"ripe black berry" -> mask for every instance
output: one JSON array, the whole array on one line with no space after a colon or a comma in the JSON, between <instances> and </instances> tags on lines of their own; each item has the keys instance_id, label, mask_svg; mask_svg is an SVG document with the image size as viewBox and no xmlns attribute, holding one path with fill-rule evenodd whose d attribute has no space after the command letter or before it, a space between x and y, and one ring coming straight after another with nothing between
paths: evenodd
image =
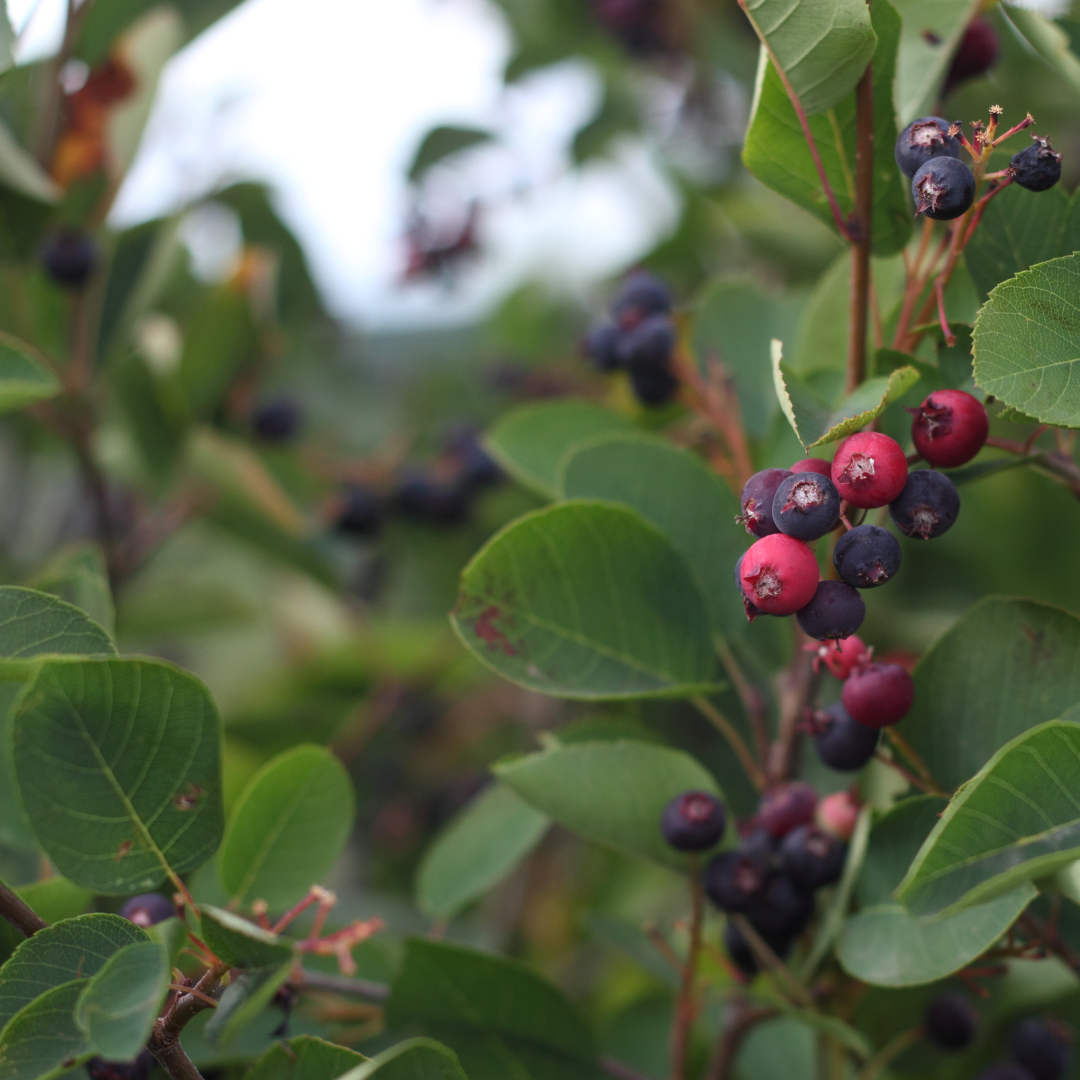
<instances>
[{"instance_id":1,"label":"ripe black berry","mask_svg":"<svg viewBox=\"0 0 1080 1080\"><path fill-rule=\"evenodd\" d=\"M791 470L770 468L762 470L751 476L742 489L741 498L742 514L736 520L744 524L748 533L758 537L763 537L780 531L773 518L773 510L775 495L781 483L792 475Z\"/></svg>"},{"instance_id":2,"label":"ripe black berry","mask_svg":"<svg viewBox=\"0 0 1080 1080\"><path fill-rule=\"evenodd\" d=\"M769 873L767 861L755 852L740 849L720 853L709 862L704 871L702 884L706 895L719 910L731 913L744 911L762 892Z\"/></svg>"},{"instance_id":3,"label":"ripe black berry","mask_svg":"<svg viewBox=\"0 0 1080 1080\"><path fill-rule=\"evenodd\" d=\"M818 640L838 640L854 634L861 625L865 616L865 603L857 590L844 582L825 580L818 583L814 596L806 606L796 612L796 619L801 629L809 636Z\"/></svg>"},{"instance_id":4,"label":"ripe black berry","mask_svg":"<svg viewBox=\"0 0 1080 1080\"><path fill-rule=\"evenodd\" d=\"M583 350L588 358L599 371L610 372L620 368L619 348L620 330L613 324L606 324L589 331L582 344Z\"/></svg>"},{"instance_id":5,"label":"ripe black berry","mask_svg":"<svg viewBox=\"0 0 1080 1080\"><path fill-rule=\"evenodd\" d=\"M842 703L838 702L814 715L814 742L821 761L829 767L842 771L855 771L862 768L873 756L879 740L879 731L857 722L848 714Z\"/></svg>"},{"instance_id":6,"label":"ripe black berry","mask_svg":"<svg viewBox=\"0 0 1080 1080\"><path fill-rule=\"evenodd\" d=\"M631 273L626 279L612 303L612 313L618 325L625 329L630 329L648 317L658 315L666 315L671 312L672 302L670 291L658 278L648 272L639 270Z\"/></svg>"},{"instance_id":7,"label":"ripe black berry","mask_svg":"<svg viewBox=\"0 0 1080 1080\"><path fill-rule=\"evenodd\" d=\"M906 176L913 177L920 167L933 158L946 157L959 158L961 150L960 141L954 136L949 135L950 122L938 117L925 117L913 121L898 136L894 149L894 155L897 165Z\"/></svg>"},{"instance_id":8,"label":"ripe black berry","mask_svg":"<svg viewBox=\"0 0 1080 1080\"><path fill-rule=\"evenodd\" d=\"M459 482L469 489L474 490L497 486L505 478L501 468L482 446L476 431L468 427L455 430L444 442L445 454L455 463Z\"/></svg>"},{"instance_id":9,"label":"ripe black berry","mask_svg":"<svg viewBox=\"0 0 1080 1080\"><path fill-rule=\"evenodd\" d=\"M143 928L151 926L177 916L176 909L172 901L157 893L150 893L136 896L126 901L119 911L120 916Z\"/></svg>"},{"instance_id":10,"label":"ripe black berry","mask_svg":"<svg viewBox=\"0 0 1080 1080\"><path fill-rule=\"evenodd\" d=\"M733 922L728 922L723 933L723 942L727 953L731 961L746 978L753 978L759 970L755 955L739 928Z\"/></svg>"},{"instance_id":11,"label":"ripe black berry","mask_svg":"<svg viewBox=\"0 0 1080 1080\"><path fill-rule=\"evenodd\" d=\"M413 475L405 479L398 488L396 498L398 508L403 516L425 524L448 526L459 524L467 519L471 506L470 493L466 486L454 480L438 480L422 475Z\"/></svg>"},{"instance_id":12,"label":"ripe black berry","mask_svg":"<svg viewBox=\"0 0 1080 1080\"><path fill-rule=\"evenodd\" d=\"M1049 138L1033 137L1033 144L1016 154L1010 161L1009 171L1018 185L1034 192L1040 192L1051 188L1059 181L1061 173L1061 155L1052 149Z\"/></svg>"},{"instance_id":13,"label":"ripe black berry","mask_svg":"<svg viewBox=\"0 0 1080 1080\"><path fill-rule=\"evenodd\" d=\"M775 526L782 532L799 540L809 541L817 539L831 531L839 520L841 498L831 479L816 472L803 472L790 474L779 485L773 498L772 517Z\"/></svg>"},{"instance_id":14,"label":"ripe black berry","mask_svg":"<svg viewBox=\"0 0 1080 1080\"><path fill-rule=\"evenodd\" d=\"M108 1061L99 1057L94 1057L87 1062L85 1068L92 1080L147 1080L153 1070L154 1062L149 1050L143 1049L134 1062L122 1062Z\"/></svg>"},{"instance_id":15,"label":"ripe black berry","mask_svg":"<svg viewBox=\"0 0 1080 1080\"><path fill-rule=\"evenodd\" d=\"M952 220L964 214L971 207L975 193L975 178L968 164L951 157L932 158L921 166L913 177L911 188L916 205L916 214L923 213L936 220Z\"/></svg>"},{"instance_id":16,"label":"ripe black berry","mask_svg":"<svg viewBox=\"0 0 1080 1080\"><path fill-rule=\"evenodd\" d=\"M62 230L53 234L46 243L42 256L43 267L50 278L57 284L69 289L79 289L86 284L97 264L97 250L93 240L81 233L68 230Z\"/></svg>"},{"instance_id":17,"label":"ripe black berry","mask_svg":"<svg viewBox=\"0 0 1080 1080\"><path fill-rule=\"evenodd\" d=\"M379 533L382 523L382 508L376 497L366 489L358 486L350 486L343 492L335 523L337 529L351 536L364 538L373 537Z\"/></svg>"},{"instance_id":18,"label":"ripe black berry","mask_svg":"<svg viewBox=\"0 0 1080 1080\"><path fill-rule=\"evenodd\" d=\"M764 795L760 803L757 816L758 824L774 837L781 838L798 826L812 822L817 800L816 794L810 784L796 781L780 785Z\"/></svg>"},{"instance_id":19,"label":"ripe black berry","mask_svg":"<svg viewBox=\"0 0 1080 1080\"><path fill-rule=\"evenodd\" d=\"M631 386L637 399L644 405L650 407L661 407L673 399L678 389L678 380L668 369L632 368L629 373Z\"/></svg>"},{"instance_id":20,"label":"ripe black berry","mask_svg":"<svg viewBox=\"0 0 1080 1080\"><path fill-rule=\"evenodd\" d=\"M795 885L804 890L814 890L838 881L842 872L846 853L846 846L843 842L813 825L803 825L789 833L782 842L780 848L781 867Z\"/></svg>"},{"instance_id":21,"label":"ripe black berry","mask_svg":"<svg viewBox=\"0 0 1080 1080\"><path fill-rule=\"evenodd\" d=\"M726 825L726 811L722 802L705 792L691 791L678 796L669 802L663 812L660 825L664 839L671 847L683 852L699 852L714 847L723 835Z\"/></svg>"},{"instance_id":22,"label":"ripe black berry","mask_svg":"<svg viewBox=\"0 0 1080 1080\"><path fill-rule=\"evenodd\" d=\"M1069 1028L1054 1020L1033 1017L1023 1020L1014 1026L1008 1036L1009 1049L1019 1064L1031 1073L1035 1080L1057 1080L1068 1072L1072 1063L1072 1034Z\"/></svg>"},{"instance_id":23,"label":"ripe black berry","mask_svg":"<svg viewBox=\"0 0 1080 1080\"><path fill-rule=\"evenodd\" d=\"M969 24L958 46L947 75L943 92L947 94L953 88L965 81L983 75L993 68L997 61L1000 53L1000 41L996 31L985 19L977 18Z\"/></svg>"},{"instance_id":24,"label":"ripe black berry","mask_svg":"<svg viewBox=\"0 0 1080 1080\"><path fill-rule=\"evenodd\" d=\"M785 873L772 873L759 895L748 905L745 915L752 926L776 953L786 952L794 938L802 932L814 914L814 902L812 896L801 888Z\"/></svg>"},{"instance_id":25,"label":"ripe black berry","mask_svg":"<svg viewBox=\"0 0 1080 1080\"><path fill-rule=\"evenodd\" d=\"M956 520L960 509L960 498L956 487L947 476L934 470L927 469L911 472L899 496L889 506L890 515L898 528L913 539L930 539L944 534Z\"/></svg>"},{"instance_id":26,"label":"ripe black berry","mask_svg":"<svg viewBox=\"0 0 1080 1080\"><path fill-rule=\"evenodd\" d=\"M276 444L288 442L295 436L300 425L301 415L299 407L296 402L289 398L279 398L263 403L255 408L251 416L251 426L253 434L260 440L267 443Z\"/></svg>"},{"instance_id":27,"label":"ripe black berry","mask_svg":"<svg viewBox=\"0 0 1080 1080\"><path fill-rule=\"evenodd\" d=\"M931 999L924 1016L924 1028L927 1038L939 1048L946 1051L959 1051L968 1046L974 1038L980 1025L980 1015L967 998L960 994L952 992L944 992Z\"/></svg>"},{"instance_id":28,"label":"ripe black berry","mask_svg":"<svg viewBox=\"0 0 1080 1080\"><path fill-rule=\"evenodd\" d=\"M901 562L901 549L898 541L890 532L876 525L863 524L853 528L840 537L834 549L833 564L842 581L857 589L867 589L879 586L890 580L898 572Z\"/></svg>"},{"instance_id":29,"label":"ripe black berry","mask_svg":"<svg viewBox=\"0 0 1080 1080\"><path fill-rule=\"evenodd\" d=\"M649 315L621 334L617 346L617 352L620 364L628 370L635 394L644 405L655 406L665 404L674 396L679 383L670 366L675 343L675 334L672 322L666 315Z\"/></svg>"}]
</instances>

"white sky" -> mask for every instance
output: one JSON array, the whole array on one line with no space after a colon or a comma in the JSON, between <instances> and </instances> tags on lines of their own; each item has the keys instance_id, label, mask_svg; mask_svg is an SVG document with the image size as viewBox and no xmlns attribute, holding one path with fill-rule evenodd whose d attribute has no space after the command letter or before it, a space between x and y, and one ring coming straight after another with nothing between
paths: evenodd
<instances>
[{"instance_id":1,"label":"white sky","mask_svg":"<svg viewBox=\"0 0 1080 1080\"><path fill-rule=\"evenodd\" d=\"M488 0L248 0L174 58L166 69L139 157L114 209L117 223L129 223L166 213L229 177L263 179L277 191L279 209L299 235L332 311L370 327L463 320L486 309L522 280L539 277L575 290L628 266L672 226L677 212L676 198L641 144L625 144L617 158L571 172L567 150L574 131L591 117L598 103L599 81L586 64L565 64L505 91L499 75L512 47L501 13ZM486 258L451 291L436 284L402 289L396 284L402 263L401 231L408 205L404 173L424 132L440 122L484 127L499 133L499 146L474 150L462 168L443 176L439 191L455 206L458 193L480 188L488 208L480 227ZM40 0L20 42L23 59L48 50L54 41L64 0ZM7 0L15 26L22 27L35 0Z\"/></svg>"}]
</instances>

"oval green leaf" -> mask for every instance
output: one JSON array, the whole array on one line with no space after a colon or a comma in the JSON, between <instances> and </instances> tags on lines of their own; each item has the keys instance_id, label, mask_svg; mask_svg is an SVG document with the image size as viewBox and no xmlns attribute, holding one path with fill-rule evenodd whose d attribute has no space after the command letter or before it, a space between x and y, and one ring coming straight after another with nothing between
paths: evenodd
<instances>
[{"instance_id":1,"label":"oval green leaf","mask_svg":"<svg viewBox=\"0 0 1080 1080\"><path fill-rule=\"evenodd\" d=\"M218 872L231 901L244 906L263 899L272 911L281 911L302 899L312 885L319 884L340 856L346 844L355 814L355 801L351 781L340 761L324 747L304 745L283 753L263 767L251 780L232 812L218 858Z\"/></svg>"},{"instance_id":2,"label":"oval green leaf","mask_svg":"<svg viewBox=\"0 0 1080 1080\"><path fill-rule=\"evenodd\" d=\"M415 1038L391 1047L348 1072L340 1080L420 1080L468 1080L455 1054L450 1048L430 1039Z\"/></svg>"},{"instance_id":3,"label":"oval green leaf","mask_svg":"<svg viewBox=\"0 0 1080 1080\"><path fill-rule=\"evenodd\" d=\"M96 656L115 655L115 647L106 631L75 606L46 593L24 587L0 587L0 659L12 661L52 654Z\"/></svg>"},{"instance_id":4,"label":"oval green leaf","mask_svg":"<svg viewBox=\"0 0 1080 1080\"><path fill-rule=\"evenodd\" d=\"M453 624L462 640L482 661L507 678L529 688L557 696L587 699L688 696L715 688L717 667L705 603L686 563L666 537L629 508L595 502L573 501L521 517L496 535L464 569Z\"/></svg>"},{"instance_id":5,"label":"oval green leaf","mask_svg":"<svg viewBox=\"0 0 1080 1080\"><path fill-rule=\"evenodd\" d=\"M276 966L293 959L293 944L287 940L232 912L204 904L201 909L201 928L204 941L219 958L234 967L246 969Z\"/></svg>"},{"instance_id":6,"label":"oval green leaf","mask_svg":"<svg viewBox=\"0 0 1080 1080\"><path fill-rule=\"evenodd\" d=\"M61 386L58 378L41 362L22 349L5 340L0 342L0 412L6 412L39 401L53 397L60 392Z\"/></svg>"},{"instance_id":7,"label":"oval green leaf","mask_svg":"<svg viewBox=\"0 0 1080 1080\"><path fill-rule=\"evenodd\" d=\"M215 852L223 831L220 767L221 722L209 693L197 679L164 662L145 660L89 660L44 662L13 711L14 766L21 797L39 843L61 873L75 883L108 895L146 891L160 884L170 869L177 873L196 868Z\"/></svg>"},{"instance_id":8,"label":"oval green leaf","mask_svg":"<svg viewBox=\"0 0 1080 1080\"><path fill-rule=\"evenodd\" d=\"M278 1042L257 1060L245 1076L243 1080L336 1080L357 1066L363 1064L365 1059L357 1052L317 1037L304 1035Z\"/></svg>"},{"instance_id":9,"label":"oval green leaf","mask_svg":"<svg viewBox=\"0 0 1080 1080\"><path fill-rule=\"evenodd\" d=\"M48 991L29 1004L13 1018L0 1033L0 1080L48 1080L89 1059L94 1054L94 1048L75 1020L76 1003L90 980L81 979L63 984Z\"/></svg>"}]
</instances>

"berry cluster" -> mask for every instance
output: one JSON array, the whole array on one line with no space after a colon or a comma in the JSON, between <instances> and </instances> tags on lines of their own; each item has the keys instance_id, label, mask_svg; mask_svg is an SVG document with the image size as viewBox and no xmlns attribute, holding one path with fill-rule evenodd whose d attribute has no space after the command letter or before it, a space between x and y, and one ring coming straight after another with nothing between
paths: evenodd
<instances>
[{"instance_id":1,"label":"berry cluster","mask_svg":"<svg viewBox=\"0 0 1080 1080\"><path fill-rule=\"evenodd\" d=\"M980 1074L978 1080L1060 1080L1070 1071L1072 1064L1072 1032L1067 1026L1053 1019L1030 1017L1015 1024L1008 1034L1007 1044L1013 1060L992 1064ZM981 1025L981 1017L967 998L955 992L944 992L932 999L924 1014L923 1031L927 1039L939 1049L948 1052L962 1051L972 1043Z\"/></svg>"},{"instance_id":2,"label":"berry cluster","mask_svg":"<svg viewBox=\"0 0 1080 1080\"><path fill-rule=\"evenodd\" d=\"M587 335L583 346L585 353L599 370L607 372L623 369L628 373L635 395L645 406L658 407L673 399L679 383L671 368L676 340L675 328L671 317L672 297L665 285L652 275L640 270L628 275L611 307L611 321L596 328Z\"/></svg>"}]
</instances>

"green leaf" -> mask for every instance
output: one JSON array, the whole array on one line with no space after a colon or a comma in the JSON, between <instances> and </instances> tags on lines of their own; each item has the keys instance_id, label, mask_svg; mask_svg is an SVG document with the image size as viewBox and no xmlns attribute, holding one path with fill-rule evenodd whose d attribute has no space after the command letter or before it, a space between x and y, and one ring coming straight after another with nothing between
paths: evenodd
<instances>
[{"instance_id":1,"label":"green leaf","mask_svg":"<svg viewBox=\"0 0 1080 1080\"><path fill-rule=\"evenodd\" d=\"M209 905L202 905L201 910L201 927L204 941L218 957L232 966L243 969L274 967L289 961L294 957L293 944L287 940L234 913Z\"/></svg>"},{"instance_id":2,"label":"green leaf","mask_svg":"<svg viewBox=\"0 0 1080 1080\"><path fill-rule=\"evenodd\" d=\"M870 906L846 920L837 947L837 956L843 968L851 975L869 984L893 987L914 986L938 981L964 968L1001 938L1037 894L1029 882L990 902L966 909L950 917L918 917L899 904Z\"/></svg>"},{"instance_id":3,"label":"green leaf","mask_svg":"<svg viewBox=\"0 0 1080 1080\"><path fill-rule=\"evenodd\" d=\"M833 229L835 222L799 120L775 69L762 51L750 125L743 150L743 161L759 181L813 214ZM864 18L868 10L879 39L873 56L875 155L871 230L874 254L885 255L899 251L910 237L913 206L892 156L897 132L892 99L893 76L901 30L900 19L888 0L875 0L868 8L860 2ZM845 221L855 209L855 95L846 91L824 115L810 116L810 127L826 173ZM793 11L796 16L789 21L793 29L819 5L785 0L765 0ZM799 45L804 52L808 41L829 39L819 29L829 23L820 23Z\"/></svg>"},{"instance_id":4,"label":"green leaf","mask_svg":"<svg viewBox=\"0 0 1080 1080\"><path fill-rule=\"evenodd\" d=\"M432 918L448 919L499 883L539 843L551 824L549 818L525 802L506 785L496 784L487 790L450 823L426 851L417 876L417 905Z\"/></svg>"},{"instance_id":5,"label":"green leaf","mask_svg":"<svg viewBox=\"0 0 1080 1080\"><path fill-rule=\"evenodd\" d=\"M105 561L100 547L92 543L83 543L63 549L35 574L28 584L33 588L62 600L85 612L94 622L111 635L114 627L115 612Z\"/></svg>"},{"instance_id":6,"label":"green leaf","mask_svg":"<svg viewBox=\"0 0 1080 1080\"><path fill-rule=\"evenodd\" d=\"M894 891L904 876L918 850L935 825L948 803L947 797L930 794L905 799L874 823L869 839L868 850L856 888L856 897L861 908L892 903Z\"/></svg>"},{"instance_id":7,"label":"green leaf","mask_svg":"<svg viewBox=\"0 0 1080 1080\"><path fill-rule=\"evenodd\" d=\"M783 343L774 339L771 344L771 358L775 392L783 413L799 441L805 448L822 432L828 430L831 413L829 409L783 361Z\"/></svg>"},{"instance_id":8,"label":"green leaf","mask_svg":"<svg viewBox=\"0 0 1080 1080\"><path fill-rule=\"evenodd\" d=\"M576 444L602 433L631 430L633 425L625 418L609 410L585 402L570 400L523 406L509 412L499 419L486 435L487 448L507 473L548 500L556 498L562 459L565 453Z\"/></svg>"},{"instance_id":9,"label":"green leaf","mask_svg":"<svg viewBox=\"0 0 1080 1080\"><path fill-rule=\"evenodd\" d=\"M63 984L47 991L14 1016L0 1034L0 1080L48 1080L89 1059L95 1053L92 1045L76 1023L74 1013L77 1001L90 980L81 979Z\"/></svg>"},{"instance_id":10,"label":"green leaf","mask_svg":"<svg viewBox=\"0 0 1080 1080\"><path fill-rule=\"evenodd\" d=\"M663 809L672 798L688 790L700 790L723 797L712 775L691 756L678 750L634 740L555 744L542 752L508 760L493 766L499 779L560 824L601 845L684 871L687 857L675 851L662 839L659 824Z\"/></svg>"},{"instance_id":11,"label":"green leaf","mask_svg":"<svg viewBox=\"0 0 1080 1080\"><path fill-rule=\"evenodd\" d=\"M231 900L243 906L262 899L272 911L283 911L304 897L311 885L319 884L343 852L355 815L355 801L349 776L339 760L324 747L304 745L288 751L269 762L249 782L231 814L218 858L219 876Z\"/></svg>"},{"instance_id":12,"label":"green leaf","mask_svg":"<svg viewBox=\"0 0 1080 1080\"><path fill-rule=\"evenodd\" d=\"M54 204L61 200L62 190L41 167L31 154L19 144L6 123L0 120L0 184L39 203ZM41 373L46 370L42 368L34 371L28 383L28 390L41 382ZM59 390L58 383L56 389L46 396L51 396ZM27 400L37 400L36 396Z\"/></svg>"},{"instance_id":13,"label":"green leaf","mask_svg":"<svg viewBox=\"0 0 1080 1080\"><path fill-rule=\"evenodd\" d=\"M415 1038L393 1046L348 1072L341 1080L417 1080L469 1080L459 1063L457 1055L447 1047L431 1039ZM525 1074L517 1074L526 1080Z\"/></svg>"},{"instance_id":14,"label":"green leaf","mask_svg":"<svg viewBox=\"0 0 1080 1080\"><path fill-rule=\"evenodd\" d=\"M45 661L15 706L13 717L14 766L21 797L38 840L59 871L75 883L106 894L126 894L153 888L163 880L169 868L178 873L200 866L217 849L223 829L220 769L221 724L216 708L202 683L165 662L146 660L87 660L78 662Z\"/></svg>"},{"instance_id":15,"label":"green leaf","mask_svg":"<svg viewBox=\"0 0 1080 1080\"><path fill-rule=\"evenodd\" d=\"M0 662L23 660L42 655L115 656L115 648L107 633L81 610L55 597L31 589L7 586L0 588Z\"/></svg>"},{"instance_id":16,"label":"green leaf","mask_svg":"<svg viewBox=\"0 0 1080 1080\"><path fill-rule=\"evenodd\" d=\"M731 569L745 548L742 532L731 525L740 512L740 502L728 486L695 455L660 438L629 433L601 436L572 450L564 464L560 494L565 498L600 499L627 505L664 533L687 563L706 602L713 629L729 636L747 624L742 602L730 585Z\"/></svg>"},{"instance_id":17,"label":"green leaf","mask_svg":"<svg viewBox=\"0 0 1080 1080\"><path fill-rule=\"evenodd\" d=\"M973 338L975 381L986 393L1045 423L1066 427L1080 426L1080 253L1037 265L996 286L976 319Z\"/></svg>"},{"instance_id":18,"label":"green leaf","mask_svg":"<svg viewBox=\"0 0 1080 1080\"><path fill-rule=\"evenodd\" d=\"M898 891L897 898L919 914L949 913L1000 896L1021 882L1048 876L1080 857L1080 769L1080 724L1052 721L1025 732L1003 746L973 779L960 788L918 853Z\"/></svg>"},{"instance_id":19,"label":"green leaf","mask_svg":"<svg viewBox=\"0 0 1080 1080\"><path fill-rule=\"evenodd\" d=\"M521 963L451 945L413 939L408 944L403 965L393 985L387 1008L388 1023L420 1028L455 1050L471 1080L586 1080L599 1080L594 1062L596 1049L589 1029L560 992Z\"/></svg>"},{"instance_id":20,"label":"green leaf","mask_svg":"<svg viewBox=\"0 0 1080 1080\"><path fill-rule=\"evenodd\" d=\"M1010 5L1005 17L1039 55L1051 68L1058 77L1067 84L1074 93L1080 93L1080 61L1070 47L1070 37L1059 25L1033 10L1026 10L1018 5Z\"/></svg>"},{"instance_id":21,"label":"green leaf","mask_svg":"<svg viewBox=\"0 0 1080 1080\"><path fill-rule=\"evenodd\" d=\"M277 1043L257 1060L245 1075L244 1080L337 1080L356 1066L364 1064L364 1058L357 1052L313 1036L304 1035Z\"/></svg>"},{"instance_id":22,"label":"green leaf","mask_svg":"<svg viewBox=\"0 0 1080 1080\"><path fill-rule=\"evenodd\" d=\"M142 930L126 920L112 914L91 914L57 923L24 940L0 970L0 1032L14 1016L48 991L73 980L94 977L110 957L126 946L149 940Z\"/></svg>"},{"instance_id":23,"label":"green leaf","mask_svg":"<svg viewBox=\"0 0 1080 1080\"><path fill-rule=\"evenodd\" d=\"M281 965L254 969L242 972L225 988L214 1014L204 1027L205 1035L213 1044L223 1047L229 1045L243 1029L268 1007L279 989L289 977L293 969L292 960Z\"/></svg>"},{"instance_id":24,"label":"green leaf","mask_svg":"<svg viewBox=\"0 0 1080 1080\"><path fill-rule=\"evenodd\" d=\"M110 1061L134 1062L150 1035L167 992L171 976L169 959L163 946L153 940L128 945L113 955L83 989L76 1006L75 1015L77 1026L85 1033L99 1055Z\"/></svg>"},{"instance_id":25,"label":"green leaf","mask_svg":"<svg viewBox=\"0 0 1080 1080\"><path fill-rule=\"evenodd\" d=\"M919 371L914 366L905 366L891 372L887 377L878 377L867 379L845 399L829 418L829 427L808 449L842 439L866 426L879 416L887 406L901 397L919 381Z\"/></svg>"},{"instance_id":26,"label":"green leaf","mask_svg":"<svg viewBox=\"0 0 1080 1080\"><path fill-rule=\"evenodd\" d=\"M914 673L915 699L911 713L903 721L904 736L942 787L951 791L972 777L1004 743L1037 724L1059 717L1080 698L1080 619L1055 608L1024 600L988 598L977 603L927 651Z\"/></svg>"},{"instance_id":27,"label":"green leaf","mask_svg":"<svg viewBox=\"0 0 1080 1080\"><path fill-rule=\"evenodd\" d=\"M465 568L452 622L462 640L482 661L507 678L529 688L558 696L588 699L686 696L714 688L717 668L705 604L684 560L666 537L630 509L597 502L573 501L523 516L498 533Z\"/></svg>"},{"instance_id":28,"label":"green leaf","mask_svg":"<svg viewBox=\"0 0 1080 1080\"><path fill-rule=\"evenodd\" d=\"M61 387L58 379L43 363L6 341L0 341L0 413L20 408L26 405L53 397L60 392Z\"/></svg>"},{"instance_id":29,"label":"green leaf","mask_svg":"<svg viewBox=\"0 0 1080 1080\"><path fill-rule=\"evenodd\" d=\"M817 1040L814 1030L807 1023L788 1017L783 1017L752 1027L737 1058L739 1076L759 1080L817 1080Z\"/></svg>"},{"instance_id":30,"label":"green leaf","mask_svg":"<svg viewBox=\"0 0 1080 1080\"><path fill-rule=\"evenodd\" d=\"M853 90L874 54L878 41L864 0L747 0L743 7L759 36L765 41L807 114L820 113L837 104Z\"/></svg>"},{"instance_id":31,"label":"green leaf","mask_svg":"<svg viewBox=\"0 0 1080 1080\"><path fill-rule=\"evenodd\" d=\"M493 137L490 132L474 128L451 126L439 126L428 131L418 148L407 173L408 179L415 184L432 167L446 158L477 145L491 141Z\"/></svg>"},{"instance_id":32,"label":"green leaf","mask_svg":"<svg viewBox=\"0 0 1080 1080\"><path fill-rule=\"evenodd\" d=\"M55 876L17 888L17 893L44 921L51 924L85 914L90 910L94 897L93 891L75 885L64 877Z\"/></svg>"}]
</instances>

